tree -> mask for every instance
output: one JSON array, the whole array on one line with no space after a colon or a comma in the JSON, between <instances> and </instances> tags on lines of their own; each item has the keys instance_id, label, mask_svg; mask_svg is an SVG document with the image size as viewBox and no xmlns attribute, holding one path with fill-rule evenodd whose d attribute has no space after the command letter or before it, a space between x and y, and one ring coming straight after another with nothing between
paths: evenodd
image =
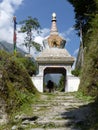
<instances>
[{"instance_id":1,"label":"tree","mask_svg":"<svg viewBox=\"0 0 98 130\"><path fill-rule=\"evenodd\" d=\"M94 16L94 15L96 11L96 4L95 0L67 0L73 5L74 9L76 22L75 27L76 30L80 30L80 24L81 24L83 32L84 33L86 33L91 25L90 24L91 21Z\"/></svg>"},{"instance_id":2,"label":"tree","mask_svg":"<svg viewBox=\"0 0 98 130\"><path fill-rule=\"evenodd\" d=\"M35 42L34 41L34 34L33 36L32 31L36 31L39 35L40 31L39 32L40 28L40 25L37 19L35 18L31 18L33 17L29 16L28 19L21 21L20 24L22 24L21 31L19 32L26 33L26 36L24 40L24 44L29 50L29 55L30 53L30 49L33 45L39 52L41 49L41 45Z\"/></svg>"},{"instance_id":3,"label":"tree","mask_svg":"<svg viewBox=\"0 0 98 130\"><path fill-rule=\"evenodd\" d=\"M82 23L83 40L84 48L84 61L83 65L81 69L81 75L80 89L83 93L84 94L93 96L98 98L98 0L67 0L73 5L74 9L76 22L75 27L79 32L79 28L80 20Z\"/></svg>"}]
</instances>

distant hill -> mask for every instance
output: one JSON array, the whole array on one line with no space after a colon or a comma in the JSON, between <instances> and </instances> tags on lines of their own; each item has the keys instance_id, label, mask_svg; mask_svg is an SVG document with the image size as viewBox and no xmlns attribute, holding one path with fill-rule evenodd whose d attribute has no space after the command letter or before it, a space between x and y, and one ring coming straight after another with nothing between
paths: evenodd
<instances>
[{"instance_id":1,"label":"distant hill","mask_svg":"<svg viewBox=\"0 0 98 130\"><path fill-rule=\"evenodd\" d=\"M4 50L11 53L13 52L13 44L9 43L5 41L0 41L0 50ZM27 53L25 52L21 49L17 47L17 52L22 53L20 54L25 55Z\"/></svg>"}]
</instances>

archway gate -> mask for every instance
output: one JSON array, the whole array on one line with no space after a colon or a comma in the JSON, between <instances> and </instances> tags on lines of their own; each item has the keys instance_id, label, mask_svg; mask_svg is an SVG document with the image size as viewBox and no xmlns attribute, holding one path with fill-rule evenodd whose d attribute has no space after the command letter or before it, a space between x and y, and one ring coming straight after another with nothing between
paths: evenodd
<instances>
[{"instance_id":1,"label":"archway gate","mask_svg":"<svg viewBox=\"0 0 98 130\"><path fill-rule=\"evenodd\" d=\"M42 64L42 62L39 66L39 74L35 76L32 77L32 80L34 84L39 92L44 92L44 85L43 87L44 81L44 76L48 73L59 73L64 75L65 79L65 92L67 92L68 88L68 81L69 77L71 74L71 67L68 63L68 65L64 65L64 63L62 64L52 64L54 63L50 64Z\"/></svg>"},{"instance_id":2,"label":"archway gate","mask_svg":"<svg viewBox=\"0 0 98 130\"><path fill-rule=\"evenodd\" d=\"M39 67L39 74L35 76L32 77L32 79L33 83L39 92L44 92L44 85L43 87L44 81L44 76L48 73L52 73L50 72L55 73L62 73L65 77L65 92L72 92L77 91L79 86L80 80L79 78L72 75L71 74L71 66L67 65L66 66L62 65L45 65L41 64Z\"/></svg>"},{"instance_id":3,"label":"archway gate","mask_svg":"<svg viewBox=\"0 0 98 130\"><path fill-rule=\"evenodd\" d=\"M62 74L64 77L64 84L63 82L64 86L62 86L62 87L65 92L66 82L67 84L66 80L67 82L66 77L66 69L63 67L46 67L44 70L43 82L43 86L45 86L45 88L43 89L47 89L46 88L45 84L46 86L45 81L45 76L48 74ZM53 79L52 80L53 82ZM55 82L56 82L56 81L55 80ZM43 90L43 91L44 91L44 90Z\"/></svg>"}]
</instances>

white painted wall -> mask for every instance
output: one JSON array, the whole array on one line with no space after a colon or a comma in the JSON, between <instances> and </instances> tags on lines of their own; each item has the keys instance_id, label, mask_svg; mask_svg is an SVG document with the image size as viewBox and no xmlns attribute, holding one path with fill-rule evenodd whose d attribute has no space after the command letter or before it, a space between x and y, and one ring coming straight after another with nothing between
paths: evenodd
<instances>
[{"instance_id":1,"label":"white painted wall","mask_svg":"<svg viewBox=\"0 0 98 130\"><path fill-rule=\"evenodd\" d=\"M72 75L68 76L67 77L67 82L65 88L65 92L71 92L78 91L80 82L80 78L78 77L76 77Z\"/></svg>"},{"instance_id":2,"label":"white painted wall","mask_svg":"<svg viewBox=\"0 0 98 130\"><path fill-rule=\"evenodd\" d=\"M37 89L39 92L43 92L43 76L40 76L39 75L31 77L31 79L34 85Z\"/></svg>"},{"instance_id":3,"label":"white painted wall","mask_svg":"<svg viewBox=\"0 0 98 130\"><path fill-rule=\"evenodd\" d=\"M80 82L80 79L79 78L72 75L71 76L67 76L66 83L67 81L65 88L65 92L71 92L78 91ZM41 76L37 75L36 77L34 76L31 78L33 83L39 92L43 92L43 76Z\"/></svg>"}]
</instances>

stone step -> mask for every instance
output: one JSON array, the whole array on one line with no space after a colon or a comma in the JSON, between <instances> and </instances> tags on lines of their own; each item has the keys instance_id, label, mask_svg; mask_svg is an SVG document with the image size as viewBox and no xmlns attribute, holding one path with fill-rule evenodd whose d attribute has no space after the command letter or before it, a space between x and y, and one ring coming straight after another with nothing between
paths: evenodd
<instances>
[{"instance_id":1,"label":"stone step","mask_svg":"<svg viewBox=\"0 0 98 130\"><path fill-rule=\"evenodd\" d=\"M62 128L58 127L60 128L34 128L29 130L80 130L80 129L68 128L64 128L60 127Z\"/></svg>"},{"instance_id":2,"label":"stone step","mask_svg":"<svg viewBox=\"0 0 98 130\"><path fill-rule=\"evenodd\" d=\"M22 122L23 125L27 125L30 124L39 126L43 126L47 127L51 126L55 128L56 127L63 127L67 126L65 127L73 126L74 122L71 120L67 120L69 119L65 120L64 119L62 120L53 120L45 119L47 120L42 120L30 121L26 120Z\"/></svg>"},{"instance_id":3,"label":"stone step","mask_svg":"<svg viewBox=\"0 0 98 130\"><path fill-rule=\"evenodd\" d=\"M39 125L47 125L45 126L50 125L51 125L55 127L60 127L71 126L73 123L73 121L67 120L43 120L35 122Z\"/></svg>"}]
</instances>

